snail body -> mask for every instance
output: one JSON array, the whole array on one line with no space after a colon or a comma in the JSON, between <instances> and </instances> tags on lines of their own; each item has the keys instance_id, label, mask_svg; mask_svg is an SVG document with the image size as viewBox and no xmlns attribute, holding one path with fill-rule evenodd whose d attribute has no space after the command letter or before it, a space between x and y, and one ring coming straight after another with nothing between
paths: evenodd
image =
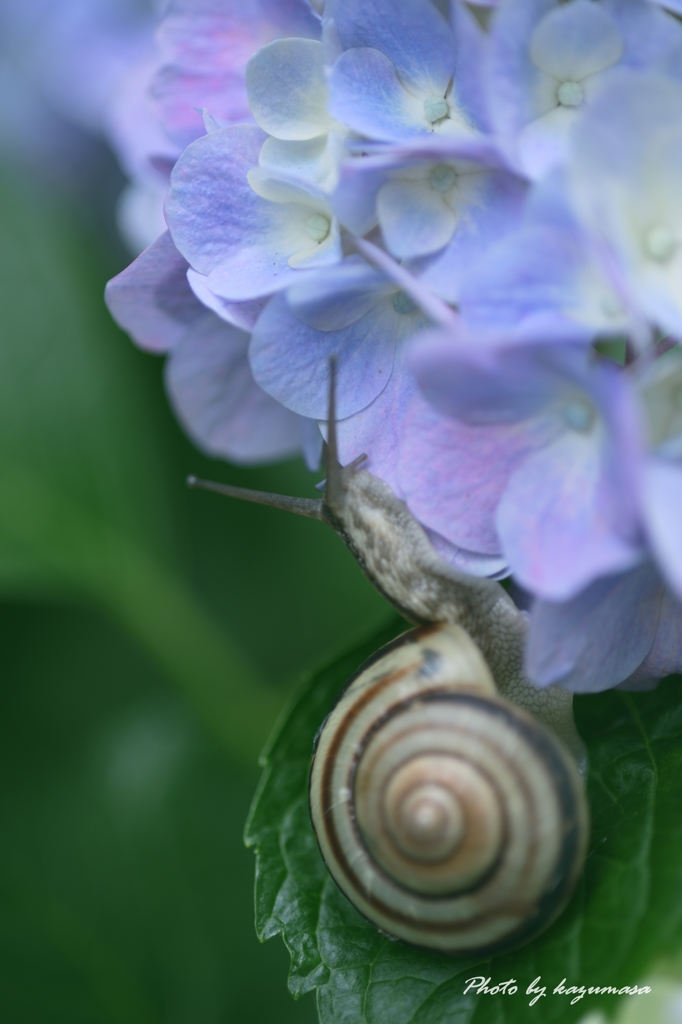
<instances>
[{"instance_id":1,"label":"snail body","mask_svg":"<svg viewBox=\"0 0 682 1024\"><path fill-rule=\"evenodd\" d=\"M325 522L339 534L373 584L416 628L379 652L351 680L319 733L310 779L310 810L320 850L334 880L357 909L387 934L417 945L452 953L491 952L521 944L551 923L568 901L583 865L589 826L581 775L586 774L587 756L573 719L572 695L555 686L538 691L525 676L523 665L527 618L497 581L462 574L442 559L411 512L383 481L361 467L365 456L342 468L336 457L334 371L331 367L325 492L322 499L291 498L190 479L189 483L231 496L273 506Z\"/></svg>"},{"instance_id":2,"label":"snail body","mask_svg":"<svg viewBox=\"0 0 682 1024\"><path fill-rule=\"evenodd\" d=\"M320 731L310 779L311 816L321 853L337 885L362 914L387 933L411 943L449 953L490 952L522 943L552 922L569 898L582 866L588 829L586 802L575 762L553 735L527 712L500 696L481 653L462 628L448 625L414 629L376 655L349 684Z\"/></svg>"}]
</instances>

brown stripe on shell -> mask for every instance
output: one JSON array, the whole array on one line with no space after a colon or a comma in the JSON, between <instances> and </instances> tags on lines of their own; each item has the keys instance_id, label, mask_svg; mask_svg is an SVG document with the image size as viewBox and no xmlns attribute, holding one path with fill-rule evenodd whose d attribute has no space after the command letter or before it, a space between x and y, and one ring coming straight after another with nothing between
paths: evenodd
<instances>
[{"instance_id":1,"label":"brown stripe on shell","mask_svg":"<svg viewBox=\"0 0 682 1024\"><path fill-rule=\"evenodd\" d=\"M516 714L508 705L470 694L438 689L434 692L417 696L390 709L382 716L382 722L411 703L446 699L450 702L464 702L481 708L502 718L521 734L549 768L566 825L560 846L560 856L543 892L535 901L535 910L522 925L492 944L465 951L479 953L510 948L542 929L559 913L572 889L582 853L581 816L575 791L563 759L554 742L541 728L536 729L527 723L523 714ZM323 767L321 790L323 817L327 842L352 891L357 891L356 880L346 864L332 813L331 775L333 771L332 752L338 749L349 726L359 713L359 709L341 723L328 752L328 764ZM527 913L531 904L506 902L504 906L479 915L464 922L428 922L428 931L444 935L461 935L495 917L500 909ZM362 892L363 899L375 907L388 919L418 932L419 928L413 917L405 915L368 893ZM363 709L378 693L412 669L408 668L379 679L358 702ZM381 725L377 721L363 738L349 771L350 790L358 762L370 736ZM349 806L351 822L357 837L378 873L387 877L367 851L356 824L353 812ZM468 896L490 880L491 872L469 890L458 892L452 896ZM522 776L515 770L515 775L527 797L531 796ZM533 840L527 861L530 865L537 850L537 840ZM388 879L394 887L403 888L394 879ZM527 803L536 814L532 801L528 798ZM420 892L419 899L430 898Z\"/></svg>"},{"instance_id":2,"label":"brown stripe on shell","mask_svg":"<svg viewBox=\"0 0 682 1024\"><path fill-rule=\"evenodd\" d=\"M406 631L387 643L363 662L355 672L351 675L337 695L328 714L315 735L313 743L313 756L316 751L321 732L329 718L352 684L374 664L390 653L412 643L416 643L425 637L438 633L442 628L440 624L431 624L423 626L419 626Z\"/></svg>"}]
</instances>

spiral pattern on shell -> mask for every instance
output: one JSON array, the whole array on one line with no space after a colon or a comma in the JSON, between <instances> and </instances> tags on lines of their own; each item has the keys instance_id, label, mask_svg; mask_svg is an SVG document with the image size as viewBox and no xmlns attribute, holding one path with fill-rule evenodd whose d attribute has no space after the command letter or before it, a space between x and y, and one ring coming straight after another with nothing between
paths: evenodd
<instances>
[{"instance_id":1,"label":"spiral pattern on shell","mask_svg":"<svg viewBox=\"0 0 682 1024\"><path fill-rule=\"evenodd\" d=\"M464 631L453 625L415 629L379 652L351 681L320 731L310 781L311 816L322 855L336 883L361 913L386 933L414 944L452 953L489 952L519 944L547 926L559 913L570 896L582 866L588 831L586 802L575 764L556 738L524 711L500 697L478 648Z\"/></svg>"}]
</instances>

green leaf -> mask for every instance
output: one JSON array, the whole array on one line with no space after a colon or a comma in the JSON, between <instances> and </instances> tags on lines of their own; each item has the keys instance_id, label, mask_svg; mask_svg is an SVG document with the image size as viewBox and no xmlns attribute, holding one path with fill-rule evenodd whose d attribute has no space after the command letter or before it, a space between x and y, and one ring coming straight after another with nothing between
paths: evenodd
<instances>
[{"instance_id":1,"label":"green leaf","mask_svg":"<svg viewBox=\"0 0 682 1024\"><path fill-rule=\"evenodd\" d=\"M520 1024L526 1020L568 1022L579 1019L589 1008L610 1009L615 997L588 995L571 1007L569 997L551 993L556 985L623 986L641 981L654 962L682 947L682 690L679 679L667 680L651 693L630 694L613 691L575 699L578 727L588 746L591 766L588 788L592 817L591 845L582 879L568 908L548 931L522 949L494 958L456 958L419 950L384 936L358 914L332 882L321 859L310 824L307 803L307 782L314 737L344 682L368 655L405 628L398 622L318 673L293 705L265 756L265 768L247 825L245 841L256 849L256 927L261 940L281 933L291 955L290 990L296 997L315 988L321 1024ZM515 977L519 992L510 996L463 995L466 979L480 975L492 978L492 984ZM548 993L530 1009L526 988L539 976Z\"/></svg>"}]
</instances>

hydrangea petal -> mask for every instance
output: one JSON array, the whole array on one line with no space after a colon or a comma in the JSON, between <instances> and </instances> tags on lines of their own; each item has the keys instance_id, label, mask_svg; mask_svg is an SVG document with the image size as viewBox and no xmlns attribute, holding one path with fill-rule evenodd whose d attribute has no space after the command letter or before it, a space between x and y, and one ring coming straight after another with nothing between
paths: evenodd
<instances>
[{"instance_id":1,"label":"hydrangea petal","mask_svg":"<svg viewBox=\"0 0 682 1024\"><path fill-rule=\"evenodd\" d=\"M455 41L451 28L432 4L422 0L326 0L325 17L333 20L344 50L367 47L379 50L389 58L408 89L444 96L454 72Z\"/></svg>"},{"instance_id":2,"label":"hydrangea petal","mask_svg":"<svg viewBox=\"0 0 682 1024\"><path fill-rule=\"evenodd\" d=\"M569 150L571 132L580 115L578 109L558 106L527 124L519 134L517 141L519 158L524 172L533 180L539 180L551 170L561 164Z\"/></svg>"},{"instance_id":3,"label":"hydrangea petal","mask_svg":"<svg viewBox=\"0 0 682 1024\"><path fill-rule=\"evenodd\" d=\"M480 427L442 416L420 396L416 396L410 408L400 449L400 487L411 511L424 525L436 531L458 547L492 556L501 556L502 548L495 526L494 513L510 474L543 438L532 438L524 428L516 424L494 424Z\"/></svg>"},{"instance_id":4,"label":"hydrangea petal","mask_svg":"<svg viewBox=\"0 0 682 1024\"><path fill-rule=\"evenodd\" d=\"M588 355L577 346L553 349L543 344L542 334L538 339L537 352L532 344L521 346L501 336L482 336L470 333L465 324L457 331L436 331L425 334L413 345L410 363L426 399L441 413L474 424L518 421L539 414L548 404L558 401L565 387L564 375L580 376L588 366Z\"/></svg>"},{"instance_id":5,"label":"hydrangea petal","mask_svg":"<svg viewBox=\"0 0 682 1024\"><path fill-rule=\"evenodd\" d=\"M339 229L330 222L328 237L319 243L311 236L308 226L309 217L328 207L320 198L288 183L270 184L280 198L306 198L307 202L271 202L260 197L249 185L248 174L257 162L259 149L265 137L260 128L244 125L218 130L200 139L187 149L174 169L165 211L174 240L194 269L209 277L208 285L214 293L231 301L246 301L268 294L290 283L295 275L294 266L313 266L336 262L340 257Z\"/></svg>"},{"instance_id":6,"label":"hydrangea petal","mask_svg":"<svg viewBox=\"0 0 682 1024\"><path fill-rule=\"evenodd\" d=\"M153 81L152 96L161 119L170 137L181 149L203 135L205 129L202 111L207 108L221 122L252 122L243 76L224 74L209 75L194 72L169 65L159 70Z\"/></svg>"},{"instance_id":7,"label":"hydrangea petal","mask_svg":"<svg viewBox=\"0 0 682 1024\"><path fill-rule=\"evenodd\" d=\"M195 327L176 348L166 365L166 382L171 401L179 420L197 445L209 454L248 464L291 456L302 448L302 427L300 418L274 401L255 384L247 359L248 335L207 312Z\"/></svg>"},{"instance_id":8,"label":"hydrangea petal","mask_svg":"<svg viewBox=\"0 0 682 1024\"><path fill-rule=\"evenodd\" d=\"M601 0L601 5L613 17L624 39L625 49L621 66L636 69L648 69L666 59L682 41L682 26L673 18L653 3L640 0Z\"/></svg>"},{"instance_id":9,"label":"hydrangea petal","mask_svg":"<svg viewBox=\"0 0 682 1024\"><path fill-rule=\"evenodd\" d=\"M583 224L611 251L643 313L672 334L682 334L682 174L682 126L678 115L682 105L682 85L664 76L620 72L591 106L574 133L569 181L577 212ZM670 253L651 251L647 234L660 225L673 243Z\"/></svg>"},{"instance_id":10,"label":"hydrangea petal","mask_svg":"<svg viewBox=\"0 0 682 1024\"><path fill-rule=\"evenodd\" d=\"M640 550L620 536L611 513L619 495L605 494L611 483L604 474L602 446L594 431L566 430L545 447L528 456L510 478L497 510L496 523L505 554L520 584L534 593L553 600L568 600L597 577L626 570L640 559Z\"/></svg>"},{"instance_id":11,"label":"hydrangea petal","mask_svg":"<svg viewBox=\"0 0 682 1024\"><path fill-rule=\"evenodd\" d=\"M467 322L489 329L514 329L527 318L533 318L541 311L568 318L585 327L584 341L589 343L597 331L612 334L628 330L629 319L616 294L588 247L585 237L570 223L555 226L545 218L511 233L489 249L463 280L460 295L460 309Z\"/></svg>"},{"instance_id":12,"label":"hydrangea petal","mask_svg":"<svg viewBox=\"0 0 682 1024\"><path fill-rule=\"evenodd\" d=\"M603 8L589 0L574 0L570 4L556 7L542 18L530 39L530 57L539 69L552 75L561 81L577 81L602 70L619 61L624 49L623 38L615 22Z\"/></svg>"},{"instance_id":13,"label":"hydrangea petal","mask_svg":"<svg viewBox=\"0 0 682 1024\"><path fill-rule=\"evenodd\" d=\"M119 325L132 336L141 347L154 352L165 352L173 348L188 330L203 314L203 310L187 282L187 263L175 247L169 233L165 232L128 267L107 284L105 296L110 312Z\"/></svg>"},{"instance_id":14,"label":"hydrangea petal","mask_svg":"<svg viewBox=\"0 0 682 1024\"><path fill-rule=\"evenodd\" d=\"M252 121L245 83L245 71L248 60L256 50L279 36L298 36L315 39L320 37L320 22L305 0L172 0L157 30L157 39L166 62L151 86L156 109L164 126L177 143L184 147L204 133L200 110L207 107L218 119L231 123Z\"/></svg>"},{"instance_id":15,"label":"hydrangea petal","mask_svg":"<svg viewBox=\"0 0 682 1024\"><path fill-rule=\"evenodd\" d=\"M542 687L557 684L570 691L582 693L599 692L614 687L632 675L643 662L652 648L659 618L663 589L661 579L649 562L631 571L597 581L570 601L563 602L537 601L532 609L527 653L527 671L533 682Z\"/></svg>"},{"instance_id":16,"label":"hydrangea petal","mask_svg":"<svg viewBox=\"0 0 682 1024\"><path fill-rule=\"evenodd\" d=\"M347 327L366 314L380 301L391 296L395 291L395 285L358 256L348 258L335 267L306 274L287 290L286 297L292 311L303 322L319 330L334 331Z\"/></svg>"},{"instance_id":17,"label":"hydrangea petal","mask_svg":"<svg viewBox=\"0 0 682 1024\"><path fill-rule=\"evenodd\" d=\"M487 64L488 34L484 32L470 9L461 0L453 0L450 4L450 18L457 45L456 70L457 93L463 107L479 130L487 131L491 129L485 86L485 71Z\"/></svg>"},{"instance_id":18,"label":"hydrangea petal","mask_svg":"<svg viewBox=\"0 0 682 1024\"><path fill-rule=\"evenodd\" d=\"M252 331L268 300L264 298L243 302L230 302L213 293L208 286L207 278L190 269L187 272L187 279L193 292L203 305L218 315L221 319L246 332Z\"/></svg>"},{"instance_id":19,"label":"hydrangea petal","mask_svg":"<svg viewBox=\"0 0 682 1024\"><path fill-rule=\"evenodd\" d=\"M482 181L480 194L476 202L467 208L458 223L457 229L452 239L443 250L427 259L421 276L425 283L447 302L458 303L462 282L477 260L484 257L490 246L507 233L519 226L527 193L526 183L504 171L491 171Z\"/></svg>"},{"instance_id":20,"label":"hydrangea petal","mask_svg":"<svg viewBox=\"0 0 682 1024\"><path fill-rule=\"evenodd\" d=\"M649 688L663 678L674 673L678 674L682 672L682 606L678 598L666 587L661 600L659 617L653 645L643 663L620 686L624 689L638 689Z\"/></svg>"},{"instance_id":21,"label":"hydrangea petal","mask_svg":"<svg viewBox=\"0 0 682 1024\"><path fill-rule=\"evenodd\" d=\"M277 175L301 184L311 190L329 193L335 188L338 178L339 151L342 147L335 132L328 135L305 141L284 141L271 137L266 140L259 155L259 164L264 173L272 177Z\"/></svg>"},{"instance_id":22,"label":"hydrangea petal","mask_svg":"<svg viewBox=\"0 0 682 1024\"><path fill-rule=\"evenodd\" d=\"M415 382L411 375L405 371L404 354L397 351L392 374L384 388L368 406L356 414L338 422L337 429L340 462L345 466L364 453L368 458L362 467L383 479L398 496L402 497L398 475L400 442L406 415L415 392ZM322 426L325 439L327 435L326 422Z\"/></svg>"},{"instance_id":23,"label":"hydrangea petal","mask_svg":"<svg viewBox=\"0 0 682 1024\"><path fill-rule=\"evenodd\" d=\"M282 140L308 140L325 133L329 129L330 119L328 114L323 47L321 42L303 39L280 39L262 48L252 57L246 69L246 82L251 110L258 124L271 135Z\"/></svg>"},{"instance_id":24,"label":"hydrangea petal","mask_svg":"<svg viewBox=\"0 0 682 1024\"><path fill-rule=\"evenodd\" d=\"M341 168L339 184L332 198L332 205L341 222L353 232L360 235L368 233L377 223L376 203L379 190L395 174L417 172L420 167L433 166L440 163L469 165L469 170L479 166L483 173L487 167L499 168L502 157L495 143L488 138L477 134L449 136L431 134L413 137L394 144L384 145L359 158L346 160ZM495 179L483 199L498 197L503 204L508 194L508 180L513 181L510 174L503 178ZM514 181L515 192L520 195L525 192L524 185ZM496 216L501 232L506 227L498 209Z\"/></svg>"},{"instance_id":25,"label":"hydrangea petal","mask_svg":"<svg viewBox=\"0 0 682 1024\"><path fill-rule=\"evenodd\" d=\"M682 465L653 457L648 460L644 473L643 495L650 541L658 560L661 570L678 596L682 596Z\"/></svg>"},{"instance_id":26,"label":"hydrangea petal","mask_svg":"<svg viewBox=\"0 0 682 1024\"><path fill-rule=\"evenodd\" d=\"M459 217L446 202L443 195L431 187L428 180L413 181L396 178L385 183L379 191L377 199L377 211L387 248L398 258L413 257L429 254L445 246L454 233Z\"/></svg>"},{"instance_id":27,"label":"hydrangea petal","mask_svg":"<svg viewBox=\"0 0 682 1024\"><path fill-rule=\"evenodd\" d=\"M329 107L332 115L358 133L373 138L390 141L427 131L430 126L425 117L423 99L416 98L404 88L391 61L377 49L350 49L343 53L330 72L330 94Z\"/></svg>"},{"instance_id":28,"label":"hydrangea petal","mask_svg":"<svg viewBox=\"0 0 682 1024\"><path fill-rule=\"evenodd\" d=\"M187 148L175 167L166 204L166 215L175 243L191 265L201 273L208 275L224 254L232 250L228 232L235 231L240 239L262 234L270 219L270 207L254 193L248 183L247 172L258 164L258 154L266 136L257 126L242 125L216 131L201 138Z\"/></svg>"},{"instance_id":29,"label":"hydrangea petal","mask_svg":"<svg viewBox=\"0 0 682 1024\"><path fill-rule=\"evenodd\" d=\"M317 331L296 318L283 295L276 295L266 308L254 330L249 353L255 379L260 386L284 405L304 416L321 419L327 414L329 383L329 359L333 354L337 359L337 414L341 418L351 415L368 405L386 385L391 375L396 337L402 326L399 321L409 319L394 313L389 302L380 302L360 320L338 331Z\"/></svg>"},{"instance_id":30,"label":"hydrangea petal","mask_svg":"<svg viewBox=\"0 0 682 1024\"><path fill-rule=\"evenodd\" d=\"M489 45L489 64L487 77L488 107L493 128L502 136L515 136L527 122L556 106L556 81L534 65L529 54L529 40L538 21L555 6L555 0L506 0L495 12L491 25Z\"/></svg>"}]
</instances>

